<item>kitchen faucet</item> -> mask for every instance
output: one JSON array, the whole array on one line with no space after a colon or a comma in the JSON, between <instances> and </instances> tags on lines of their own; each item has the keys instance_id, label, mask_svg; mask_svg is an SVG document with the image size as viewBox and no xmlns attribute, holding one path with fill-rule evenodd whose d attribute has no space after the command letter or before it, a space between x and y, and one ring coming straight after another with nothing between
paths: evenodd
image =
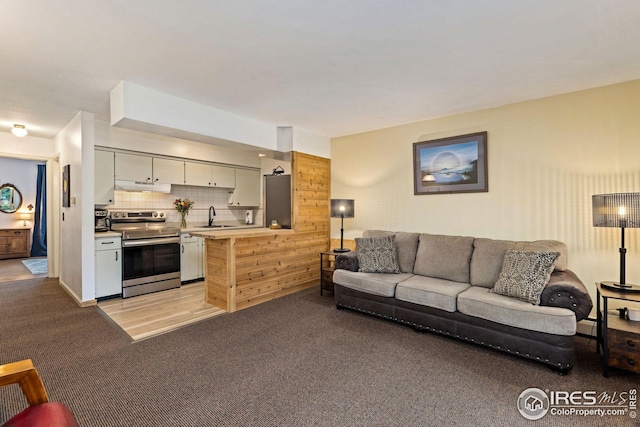
<instances>
[{"instance_id":1,"label":"kitchen faucet","mask_svg":"<svg viewBox=\"0 0 640 427\"><path fill-rule=\"evenodd\" d=\"M214 206L210 206L209 209L209 216L208 225L211 226L212 226L213 222L213 217L217 215L216 214Z\"/></svg>"}]
</instances>

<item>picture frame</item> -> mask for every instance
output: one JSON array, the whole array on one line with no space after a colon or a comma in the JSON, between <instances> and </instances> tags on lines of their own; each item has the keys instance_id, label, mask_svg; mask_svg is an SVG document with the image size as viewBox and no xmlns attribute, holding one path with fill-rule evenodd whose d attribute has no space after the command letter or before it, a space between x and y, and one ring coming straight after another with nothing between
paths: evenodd
<instances>
[{"instance_id":1,"label":"picture frame","mask_svg":"<svg viewBox=\"0 0 640 427\"><path fill-rule=\"evenodd\" d=\"M70 165L68 164L63 167L62 180L62 207L71 207L70 198Z\"/></svg>"},{"instance_id":2,"label":"picture frame","mask_svg":"<svg viewBox=\"0 0 640 427\"><path fill-rule=\"evenodd\" d=\"M423 195L480 192L488 192L487 141L488 133L486 131L413 143L414 183L414 195Z\"/></svg>"}]
</instances>

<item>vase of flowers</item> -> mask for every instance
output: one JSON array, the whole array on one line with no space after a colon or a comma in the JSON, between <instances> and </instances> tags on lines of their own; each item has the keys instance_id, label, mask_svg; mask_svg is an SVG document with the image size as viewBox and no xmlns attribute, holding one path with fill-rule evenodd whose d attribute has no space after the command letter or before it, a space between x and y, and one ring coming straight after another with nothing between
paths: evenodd
<instances>
[{"instance_id":1,"label":"vase of flowers","mask_svg":"<svg viewBox=\"0 0 640 427\"><path fill-rule=\"evenodd\" d=\"M189 211L194 205L194 201L188 198L184 198L182 199L176 199L173 204L176 210L181 216L181 221L180 228L186 228L186 215L188 215Z\"/></svg>"}]
</instances>

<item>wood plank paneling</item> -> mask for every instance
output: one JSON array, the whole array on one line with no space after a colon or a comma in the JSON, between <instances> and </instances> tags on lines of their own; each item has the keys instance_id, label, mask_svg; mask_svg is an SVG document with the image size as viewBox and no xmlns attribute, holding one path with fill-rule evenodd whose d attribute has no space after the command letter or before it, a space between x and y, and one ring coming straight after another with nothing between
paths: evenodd
<instances>
[{"instance_id":1,"label":"wood plank paneling","mask_svg":"<svg viewBox=\"0 0 640 427\"><path fill-rule=\"evenodd\" d=\"M230 266L231 256L230 251L231 243L231 239L217 240L205 239L206 251L206 275L205 279L206 285L206 293L205 297L208 304L227 310L231 302L230 298L232 282L229 277L228 270Z\"/></svg>"},{"instance_id":2,"label":"wood plank paneling","mask_svg":"<svg viewBox=\"0 0 640 427\"><path fill-rule=\"evenodd\" d=\"M319 263L319 253L329 248L330 221L330 160L305 154L293 152L292 157L292 223L293 233L268 235L243 235L239 234L224 236L218 233L217 240L206 239L207 262L206 267L207 302L231 312L240 309L245 308L313 286L319 285L320 272Z\"/></svg>"}]
</instances>

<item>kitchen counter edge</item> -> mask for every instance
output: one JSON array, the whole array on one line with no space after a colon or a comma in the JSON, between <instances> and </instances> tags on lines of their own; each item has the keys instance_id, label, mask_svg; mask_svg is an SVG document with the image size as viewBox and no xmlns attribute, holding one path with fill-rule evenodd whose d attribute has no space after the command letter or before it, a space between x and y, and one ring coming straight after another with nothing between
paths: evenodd
<instances>
[{"instance_id":1,"label":"kitchen counter edge","mask_svg":"<svg viewBox=\"0 0 640 427\"><path fill-rule=\"evenodd\" d=\"M121 237L123 233L119 232L111 231L107 231L105 232L95 232L94 235L95 239L106 238Z\"/></svg>"},{"instance_id":2,"label":"kitchen counter edge","mask_svg":"<svg viewBox=\"0 0 640 427\"><path fill-rule=\"evenodd\" d=\"M273 235L293 234L296 232L291 229L272 229L263 227L261 228L228 229L228 228L211 231L191 231L190 234L194 236L202 237L206 239L219 239L236 238L257 237Z\"/></svg>"}]
</instances>

